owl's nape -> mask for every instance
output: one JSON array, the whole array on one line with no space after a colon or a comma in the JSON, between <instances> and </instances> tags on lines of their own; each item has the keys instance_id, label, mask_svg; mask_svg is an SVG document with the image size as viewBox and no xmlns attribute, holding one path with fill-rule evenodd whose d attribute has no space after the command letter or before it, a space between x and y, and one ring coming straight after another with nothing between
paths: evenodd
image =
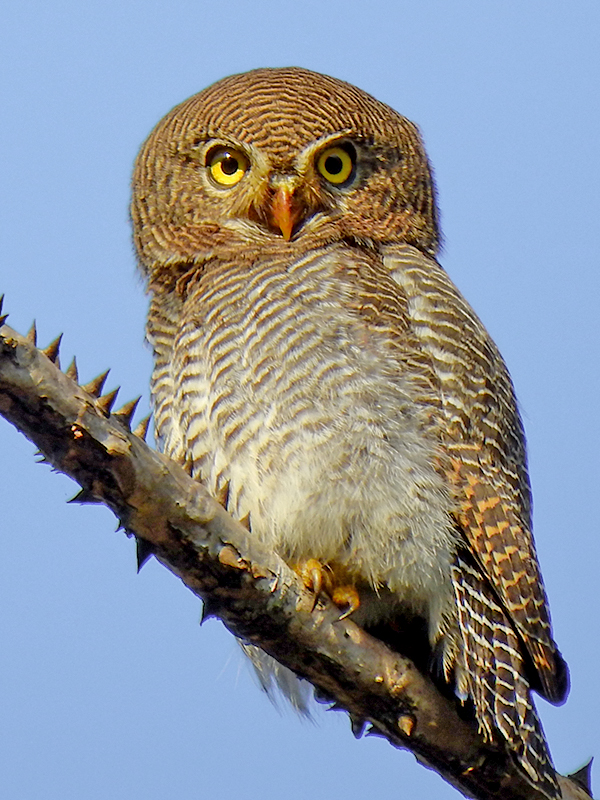
<instances>
[{"instance_id":1,"label":"owl's nape","mask_svg":"<svg viewBox=\"0 0 600 800\"><path fill-rule=\"evenodd\" d=\"M151 296L147 333L154 352L152 388L158 444L170 458L194 465L194 473L237 519L250 519L251 534L293 566L309 564L311 585L334 596L337 587L347 591L353 619L400 649L415 631L449 685L472 704L477 723L486 740L504 742L528 780L551 799L561 795L531 695L531 686L555 703L566 695L565 668L552 637L548 607L531 534L530 496L523 430L509 373L489 334L436 260L439 237L433 175L416 127L392 109L351 85L300 68L259 70L223 79L173 109L156 127L140 151L134 172L132 212L136 248ZM267 687L276 679L301 707L295 679L263 654L250 651ZM414 650L421 669L427 669L428 656Z\"/></svg>"}]
</instances>

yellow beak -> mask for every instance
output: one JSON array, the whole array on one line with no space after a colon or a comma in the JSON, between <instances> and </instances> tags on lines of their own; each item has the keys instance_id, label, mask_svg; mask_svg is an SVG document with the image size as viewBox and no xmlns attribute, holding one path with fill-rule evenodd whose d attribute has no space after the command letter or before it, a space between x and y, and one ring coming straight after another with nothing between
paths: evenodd
<instances>
[{"instance_id":1,"label":"yellow beak","mask_svg":"<svg viewBox=\"0 0 600 800\"><path fill-rule=\"evenodd\" d=\"M286 186L279 186L276 191L271 204L271 212L272 222L281 232L286 241L290 241L294 226L300 215L300 211L294 203L293 192Z\"/></svg>"}]
</instances>

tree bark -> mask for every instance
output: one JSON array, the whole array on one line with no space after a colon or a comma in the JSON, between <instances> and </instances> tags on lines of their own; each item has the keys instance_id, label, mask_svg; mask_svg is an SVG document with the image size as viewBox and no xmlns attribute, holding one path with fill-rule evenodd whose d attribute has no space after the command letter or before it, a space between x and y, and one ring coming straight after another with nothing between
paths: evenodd
<instances>
[{"instance_id":1,"label":"tree bark","mask_svg":"<svg viewBox=\"0 0 600 800\"><path fill-rule=\"evenodd\" d=\"M420 673L410 660L394 652L347 619L339 620L339 610L323 597L316 601L294 572L276 554L262 549L241 523L235 520L180 466L148 447L140 434L145 425L133 433L128 426L135 407L132 403L111 414L115 394L100 396L102 379L79 387L75 367L61 373L58 362L58 341L42 352L35 347L35 332L24 338L5 325L0 328L0 413L37 446L48 463L78 482L83 489L73 501L104 503L114 512L128 535L135 534L139 542L204 602L204 616L218 616L232 633L258 646L314 685L319 694L349 712L355 736L366 733L385 737L393 746L411 750L422 763L433 769L465 795L480 800L537 800L543 796L525 779L504 747L484 742L474 722L461 716L458 703L442 695L427 676ZM558 776L564 800L583 800L590 797L578 780Z\"/></svg>"}]
</instances>

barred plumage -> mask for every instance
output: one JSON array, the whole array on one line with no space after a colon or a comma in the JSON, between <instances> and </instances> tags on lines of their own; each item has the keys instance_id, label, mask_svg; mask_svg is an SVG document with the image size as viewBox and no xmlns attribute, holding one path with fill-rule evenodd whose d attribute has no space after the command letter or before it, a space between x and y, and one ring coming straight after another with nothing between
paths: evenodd
<instances>
[{"instance_id":1,"label":"barred plumage","mask_svg":"<svg viewBox=\"0 0 600 800\"><path fill-rule=\"evenodd\" d=\"M547 605L531 534L530 500L523 432L508 371L486 330L435 259L439 238L433 179L416 127L397 113L349 84L300 69L259 70L225 79L179 105L161 121L142 148L136 164L132 210L137 251L152 294L147 334L156 354L152 387L159 444L171 457L193 465L194 474L240 518L249 518L252 533L299 569L309 558L318 560L328 575L327 588L348 587L359 597L352 617L365 627L391 624L405 616L426 621L430 648L440 656L444 674L463 699L471 698L480 729L489 740L505 741L530 781L551 797L559 796L553 767L530 695L531 687L554 703L565 699L567 671L552 639Z\"/></svg>"}]
</instances>

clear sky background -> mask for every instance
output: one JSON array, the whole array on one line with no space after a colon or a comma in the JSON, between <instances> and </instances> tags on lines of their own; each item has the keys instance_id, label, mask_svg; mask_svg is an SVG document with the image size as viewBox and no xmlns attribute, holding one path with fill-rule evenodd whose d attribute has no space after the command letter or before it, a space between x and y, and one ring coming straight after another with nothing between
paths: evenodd
<instances>
[{"instance_id":1,"label":"clear sky background","mask_svg":"<svg viewBox=\"0 0 600 800\"><path fill-rule=\"evenodd\" d=\"M566 707L538 704L557 767L568 773L600 753L598 671L599 472L598 303L600 4L595 0L371 0L354 3L322 0L209 3L204 0L6 0L2 8L0 282L12 326L24 333L36 317L42 346L64 330L63 364L76 352L83 381L112 366L108 388L121 383L123 402L143 392L147 408L150 356L142 341L146 299L135 269L128 219L129 174L137 149L153 125L174 105L225 75L260 66L301 65L355 83L419 124L436 170L446 243L442 263L484 321L508 361L520 400L528 436L538 549L552 610L556 638L571 668L572 690ZM271 798L349 800L364 798L453 798L458 794L407 754L378 739L354 740L345 714L317 710L314 726L277 710L261 694L233 639L217 620L199 628L200 603L179 581L153 560L136 576L134 543L115 531L115 520L106 508L66 506L77 486L34 462L33 446L0 418L0 788L1 795L12 800L215 800Z\"/></svg>"}]
</instances>

